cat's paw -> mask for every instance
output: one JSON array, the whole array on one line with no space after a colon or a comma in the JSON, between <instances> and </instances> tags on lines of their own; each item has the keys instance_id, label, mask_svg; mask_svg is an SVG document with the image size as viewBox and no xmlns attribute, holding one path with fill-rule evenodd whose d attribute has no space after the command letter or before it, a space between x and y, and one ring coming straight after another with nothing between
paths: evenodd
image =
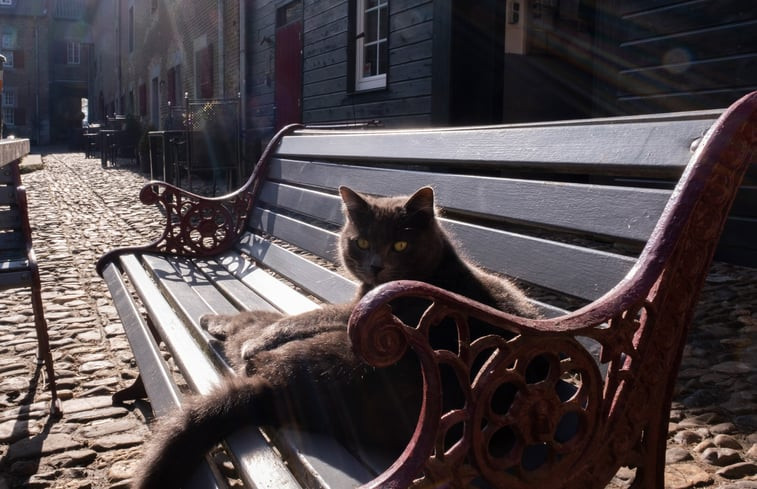
<instances>
[{"instance_id":1,"label":"cat's paw","mask_svg":"<svg viewBox=\"0 0 757 489\"><path fill-rule=\"evenodd\" d=\"M228 336L227 327L231 316L210 314L207 314L200 317L200 326L210 334L219 339L224 340Z\"/></svg>"}]
</instances>

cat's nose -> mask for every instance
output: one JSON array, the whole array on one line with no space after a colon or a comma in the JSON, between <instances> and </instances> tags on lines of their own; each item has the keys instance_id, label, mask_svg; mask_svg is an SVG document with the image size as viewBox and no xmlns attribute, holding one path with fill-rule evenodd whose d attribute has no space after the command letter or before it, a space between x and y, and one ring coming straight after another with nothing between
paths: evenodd
<instances>
[{"instance_id":1,"label":"cat's nose","mask_svg":"<svg viewBox=\"0 0 757 489\"><path fill-rule=\"evenodd\" d=\"M375 277L376 276L385 268L383 266L379 265L371 265L371 270Z\"/></svg>"}]
</instances>

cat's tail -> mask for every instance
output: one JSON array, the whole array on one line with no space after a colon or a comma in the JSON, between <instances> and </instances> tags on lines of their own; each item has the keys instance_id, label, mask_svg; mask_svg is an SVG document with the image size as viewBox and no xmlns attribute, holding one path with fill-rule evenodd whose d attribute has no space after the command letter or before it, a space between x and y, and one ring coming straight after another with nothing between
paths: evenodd
<instances>
[{"instance_id":1,"label":"cat's tail","mask_svg":"<svg viewBox=\"0 0 757 489\"><path fill-rule=\"evenodd\" d=\"M176 415L160 421L151 439L146 445L143 457L132 481L132 489L161 489L181 487L209 450L241 425L248 424L263 425L276 424L275 392L266 381L256 376L242 379L229 379L208 395L195 397Z\"/></svg>"}]
</instances>

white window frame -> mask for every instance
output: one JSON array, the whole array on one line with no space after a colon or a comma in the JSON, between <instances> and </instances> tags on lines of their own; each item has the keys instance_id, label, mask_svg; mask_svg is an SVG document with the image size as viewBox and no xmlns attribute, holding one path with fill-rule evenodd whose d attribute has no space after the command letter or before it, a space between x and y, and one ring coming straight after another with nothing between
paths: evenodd
<instances>
[{"instance_id":1,"label":"white window frame","mask_svg":"<svg viewBox=\"0 0 757 489\"><path fill-rule=\"evenodd\" d=\"M12 6L13 4L13 0L0 0L0 5L5 6Z\"/></svg>"},{"instance_id":2,"label":"white window frame","mask_svg":"<svg viewBox=\"0 0 757 489\"><path fill-rule=\"evenodd\" d=\"M15 120L16 96L16 92L15 88L4 87L2 94L3 98L3 124L10 126L15 126Z\"/></svg>"},{"instance_id":3,"label":"white window frame","mask_svg":"<svg viewBox=\"0 0 757 489\"><path fill-rule=\"evenodd\" d=\"M13 68L14 66L14 52L12 51L3 51L3 55L5 56L6 60L4 64L4 68Z\"/></svg>"},{"instance_id":4,"label":"white window frame","mask_svg":"<svg viewBox=\"0 0 757 489\"><path fill-rule=\"evenodd\" d=\"M7 31L2 34L2 38L0 48L5 49L16 49L16 34L14 30L10 31Z\"/></svg>"},{"instance_id":5,"label":"white window frame","mask_svg":"<svg viewBox=\"0 0 757 489\"><path fill-rule=\"evenodd\" d=\"M5 87L2 92L3 96L3 107L16 107L16 92L15 88Z\"/></svg>"},{"instance_id":6,"label":"white window frame","mask_svg":"<svg viewBox=\"0 0 757 489\"><path fill-rule=\"evenodd\" d=\"M377 0L375 7L368 8L368 0L356 0L356 32L357 34L355 50L356 57L355 64L355 87L356 91L379 89L386 87L386 72L367 76L364 73L366 40L364 35L366 14L371 11L383 9L388 9L388 0ZM368 43L368 46L377 45L388 42L388 26L386 30L387 37L380 37L381 33L381 26L377 26L377 40ZM381 15L377 15L377 22L380 22ZM380 57L380 49L378 54Z\"/></svg>"},{"instance_id":7,"label":"white window frame","mask_svg":"<svg viewBox=\"0 0 757 489\"><path fill-rule=\"evenodd\" d=\"M81 63L81 43L76 41L67 41L67 64L72 65L77 65Z\"/></svg>"}]
</instances>

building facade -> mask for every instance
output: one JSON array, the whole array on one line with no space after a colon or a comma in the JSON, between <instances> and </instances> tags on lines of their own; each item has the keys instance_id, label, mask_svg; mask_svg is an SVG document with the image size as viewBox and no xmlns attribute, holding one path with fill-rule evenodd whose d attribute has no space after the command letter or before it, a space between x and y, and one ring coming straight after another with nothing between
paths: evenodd
<instances>
[{"instance_id":1,"label":"building facade","mask_svg":"<svg viewBox=\"0 0 757 489\"><path fill-rule=\"evenodd\" d=\"M70 141L71 135L79 129L85 116L82 107L88 96L88 71L90 67L91 35L88 25L85 21L88 4L95 0L3 0L0 4L0 33L2 37L0 51L9 61L5 66L4 74L3 115L6 126L5 135L30 138L34 144L60 143Z\"/></svg>"},{"instance_id":2,"label":"building facade","mask_svg":"<svg viewBox=\"0 0 757 489\"><path fill-rule=\"evenodd\" d=\"M242 89L240 75L240 5L236 2L197 0L118 0L98 3L92 14L92 30L96 43L93 74L90 87L90 100L97 120L116 114L131 114L139 118L144 125L160 128L170 106L182 105L185 92L193 99L228 98L236 97Z\"/></svg>"}]
</instances>

